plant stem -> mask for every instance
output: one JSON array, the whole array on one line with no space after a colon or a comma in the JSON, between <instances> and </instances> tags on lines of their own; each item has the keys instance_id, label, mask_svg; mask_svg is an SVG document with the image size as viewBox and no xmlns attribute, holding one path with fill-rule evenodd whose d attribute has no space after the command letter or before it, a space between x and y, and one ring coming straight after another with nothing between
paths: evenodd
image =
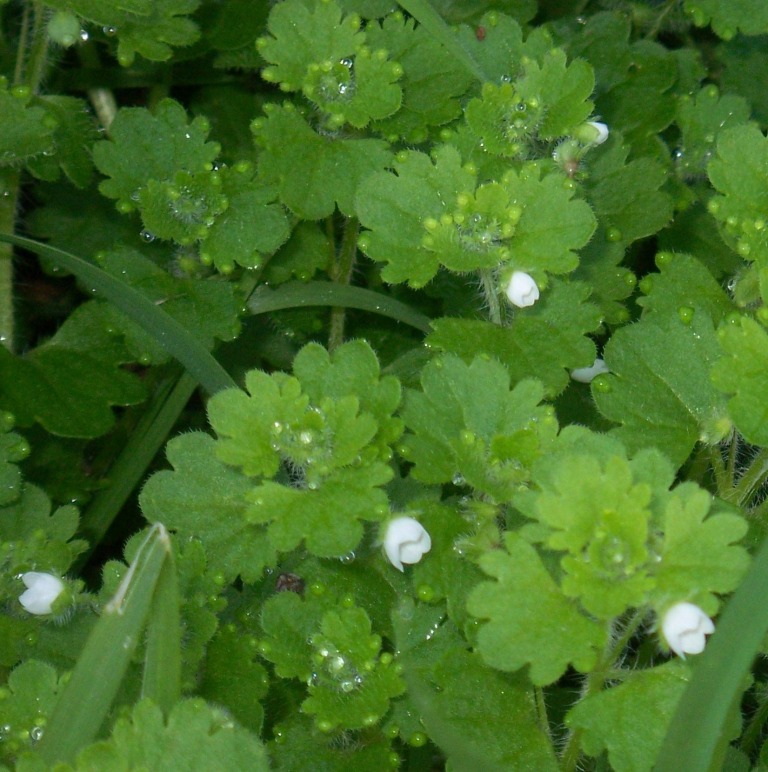
<instances>
[{"instance_id":1,"label":"plant stem","mask_svg":"<svg viewBox=\"0 0 768 772\"><path fill-rule=\"evenodd\" d=\"M26 82L34 94L38 92L45 70L47 59L49 40L44 24L45 14L45 8L40 0L35 0L33 4L34 16L32 35L32 42L30 50L26 75Z\"/></svg>"},{"instance_id":2,"label":"plant stem","mask_svg":"<svg viewBox=\"0 0 768 772\"><path fill-rule=\"evenodd\" d=\"M768 719L768 688L763 684L760 696L761 701L758 707L752 716L746 729L743 734L739 744L741 749L745 754L750 755L761 738L763 729L765 724Z\"/></svg>"},{"instance_id":3,"label":"plant stem","mask_svg":"<svg viewBox=\"0 0 768 772\"><path fill-rule=\"evenodd\" d=\"M331 266L331 277L334 282L345 286L350 284L355 260L357 244L357 237L359 229L359 223L356 218L350 217L346 221L339 254L334 260ZM346 311L345 307L333 307L331 311L330 328L328 346L328 350L332 351L342 343L344 338L345 317Z\"/></svg>"},{"instance_id":4,"label":"plant stem","mask_svg":"<svg viewBox=\"0 0 768 772\"><path fill-rule=\"evenodd\" d=\"M482 290L489 309L489 315L491 322L502 327L502 318L501 307L499 303L497 288L494 279L493 272L489 269L481 269L479 272Z\"/></svg>"},{"instance_id":5,"label":"plant stem","mask_svg":"<svg viewBox=\"0 0 768 772\"><path fill-rule=\"evenodd\" d=\"M552 741L551 729L550 729L543 687L536 686L534 689L534 696L538 722L541 729L544 734L551 743Z\"/></svg>"},{"instance_id":6,"label":"plant stem","mask_svg":"<svg viewBox=\"0 0 768 772\"><path fill-rule=\"evenodd\" d=\"M3 242L0 246L0 344L5 346L9 351L13 351L14 345L13 273L13 245ZM0 232L13 232L15 225L15 218L19 180L18 172L11 170L3 170L0 174Z\"/></svg>"},{"instance_id":7,"label":"plant stem","mask_svg":"<svg viewBox=\"0 0 768 772\"><path fill-rule=\"evenodd\" d=\"M768 478L768 449L761 449L752 461L749 467L744 473L726 499L741 507L745 506L753 496L755 492Z\"/></svg>"},{"instance_id":8,"label":"plant stem","mask_svg":"<svg viewBox=\"0 0 768 772\"><path fill-rule=\"evenodd\" d=\"M719 444L707 447L707 452L709 456L710 462L715 478L718 494L724 498L728 496L732 488L732 480L728 477L725 465L723 461Z\"/></svg>"},{"instance_id":9,"label":"plant stem","mask_svg":"<svg viewBox=\"0 0 768 772\"><path fill-rule=\"evenodd\" d=\"M602 690L607 679L615 677L615 672L611 667L636 631L645 615L645 611L639 610L629 620L619 636L614 639L611 635L600 660L594 669L587 675L584 688L581 697L581 701L594 693ZM581 744L582 730L577 728L570 733L561 755L561 769L565 772L575 772L578 767L581 754Z\"/></svg>"}]
</instances>

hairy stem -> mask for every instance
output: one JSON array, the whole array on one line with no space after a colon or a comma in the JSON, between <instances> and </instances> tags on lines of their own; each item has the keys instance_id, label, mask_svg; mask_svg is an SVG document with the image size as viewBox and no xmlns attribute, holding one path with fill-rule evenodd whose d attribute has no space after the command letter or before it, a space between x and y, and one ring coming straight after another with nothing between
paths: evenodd
<instances>
[{"instance_id":1,"label":"hairy stem","mask_svg":"<svg viewBox=\"0 0 768 772\"><path fill-rule=\"evenodd\" d=\"M744 473L736 484L727 500L731 501L741 507L745 507L758 489L768 478L768 449L761 449L752 461L749 467Z\"/></svg>"},{"instance_id":2,"label":"hairy stem","mask_svg":"<svg viewBox=\"0 0 768 772\"><path fill-rule=\"evenodd\" d=\"M346 220L341 247L331 266L331 277L334 282L345 286L350 283L354 266L357 244L357 237L359 229L359 223L356 218L352 217ZM332 307L331 314L328 348L331 352L343 342L346 313L345 307Z\"/></svg>"},{"instance_id":3,"label":"hairy stem","mask_svg":"<svg viewBox=\"0 0 768 772\"><path fill-rule=\"evenodd\" d=\"M493 272L489 269L481 269L479 272L482 290L489 309L489 315L491 322L502 327L502 313L495 281L494 280Z\"/></svg>"},{"instance_id":4,"label":"hairy stem","mask_svg":"<svg viewBox=\"0 0 768 772\"><path fill-rule=\"evenodd\" d=\"M595 668L587 675L584 688L581 696L582 700L591 695L602 690L607 680L615 678L615 671L613 665L636 631L643 619L644 611L637 611L629 620L618 636L609 635L609 640L601 657ZM575 729L569 735L561 756L561 769L565 772L575 772L579 767L579 762L581 755L581 747L582 729Z\"/></svg>"},{"instance_id":5,"label":"hairy stem","mask_svg":"<svg viewBox=\"0 0 768 772\"><path fill-rule=\"evenodd\" d=\"M13 271L13 248L11 244L5 243L0 243L0 345L4 345L9 351L13 351L14 345ZM3 170L0 174L0 232L13 232L15 224L15 218L19 180L18 172L11 170Z\"/></svg>"}]
</instances>

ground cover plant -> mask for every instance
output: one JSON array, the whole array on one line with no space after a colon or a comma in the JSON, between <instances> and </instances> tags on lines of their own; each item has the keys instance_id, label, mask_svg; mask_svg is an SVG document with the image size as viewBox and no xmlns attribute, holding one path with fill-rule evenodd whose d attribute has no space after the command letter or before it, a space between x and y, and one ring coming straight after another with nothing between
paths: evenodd
<instances>
[{"instance_id":1,"label":"ground cover plant","mask_svg":"<svg viewBox=\"0 0 768 772\"><path fill-rule=\"evenodd\" d=\"M768 12L762 1L412 0L0 0L0 766L25 772L41 770L650 770L765 769L768 674L765 664L768 496L768 139Z\"/></svg>"}]
</instances>

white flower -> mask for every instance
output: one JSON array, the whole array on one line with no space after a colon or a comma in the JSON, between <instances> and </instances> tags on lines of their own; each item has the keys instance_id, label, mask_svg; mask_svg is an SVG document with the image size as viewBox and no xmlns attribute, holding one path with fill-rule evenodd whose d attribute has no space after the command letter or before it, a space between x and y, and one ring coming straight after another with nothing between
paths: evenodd
<instances>
[{"instance_id":1,"label":"white flower","mask_svg":"<svg viewBox=\"0 0 768 772\"><path fill-rule=\"evenodd\" d=\"M515 271L512 275L506 288L506 293L507 297L512 304L521 308L532 306L538 300L540 295L538 287L534 279L527 273L520 271Z\"/></svg>"},{"instance_id":2,"label":"white flower","mask_svg":"<svg viewBox=\"0 0 768 772\"><path fill-rule=\"evenodd\" d=\"M21 577L24 584L28 589L19 596L20 602L27 612L37 615L46 615L52 613L52 605L65 589L64 583L58 578L48 573L34 572L25 572Z\"/></svg>"},{"instance_id":3,"label":"white flower","mask_svg":"<svg viewBox=\"0 0 768 772\"><path fill-rule=\"evenodd\" d=\"M570 374L572 379L579 382L589 384L597 375L609 372L609 369L603 359L597 357L591 367L579 368L572 370Z\"/></svg>"},{"instance_id":4,"label":"white flower","mask_svg":"<svg viewBox=\"0 0 768 772\"><path fill-rule=\"evenodd\" d=\"M671 607L664 615L662 622L662 632L671 649L679 656L685 659L685 654L698 654L703 651L706 643L705 636L715 632L714 622L697 606L688 602L682 602Z\"/></svg>"},{"instance_id":5,"label":"white flower","mask_svg":"<svg viewBox=\"0 0 768 772\"><path fill-rule=\"evenodd\" d=\"M589 121L586 125L593 128L597 133L594 139L590 141L590 145L596 146L602 144L608 139L609 133L609 128L605 123L594 121Z\"/></svg>"},{"instance_id":6,"label":"white flower","mask_svg":"<svg viewBox=\"0 0 768 772\"><path fill-rule=\"evenodd\" d=\"M389 522L384 538L383 546L388 559L399 571L404 571L403 564L413 564L419 562L422 556L431 549L431 539L429 534L417 520L409 517L400 517Z\"/></svg>"}]
</instances>

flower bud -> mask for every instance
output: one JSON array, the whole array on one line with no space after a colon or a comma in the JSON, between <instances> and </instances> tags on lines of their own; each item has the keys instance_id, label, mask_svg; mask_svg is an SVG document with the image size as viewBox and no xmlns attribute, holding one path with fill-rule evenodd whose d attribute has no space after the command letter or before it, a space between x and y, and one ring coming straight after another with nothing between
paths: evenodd
<instances>
[{"instance_id":1,"label":"flower bud","mask_svg":"<svg viewBox=\"0 0 768 772\"><path fill-rule=\"evenodd\" d=\"M603 144L609 138L609 128L605 123L594 121L589 121L582 125L577 131L578 138L586 145L595 146Z\"/></svg>"},{"instance_id":2,"label":"flower bud","mask_svg":"<svg viewBox=\"0 0 768 772\"><path fill-rule=\"evenodd\" d=\"M527 273L520 271L515 271L511 277L505 291L508 299L514 305L521 308L532 306L540 297L540 293L537 285L534 279Z\"/></svg>"},{"instance_id":3,"label":"flower bud","mask_svg":"<svg viewBox=\"0 0 768 772\"><path fill-rule=\"evenodd\" d=\"M591 367L579 368L572 370L570 374L572 379L579 382L589 384L598 375L604 373L608 373L609 369L603 359L597 357Z\"/></svg>"},{"instance_id":4,"label":"flower bud","mask_svg":"<svg viewBox=\"0 0 768 772\"><path fill-rule=\"evenodd\" d=\"M409 517L400 517L389 522L384 538L384 549L388 559L399 571L404 571L404 564L413 564L419 562L422 556L431 549L431 539L429 534L417 520Z\"/></svg>"},{"instance_id":5,"label":"flower bud","mask_svg":"<svg viewBox=\"0 0 768 772\"><path fill-rule=\"evenodd\" d=\"M715 632L714 622L697 606L688 602L681 602L668 609L664 615L662 622L662 632L671 650L685 660L685 654L700 654L704 649L706 641L705 636Z\"/></svg>"},{"instance_id":6,"label":"flower bud","mask_svg":"<svg viewBox=\"0 0 768 772\"><path fill-rule=\"evenodd\" d=\"M47 615L52 613L52 606L65 589L64 583L58 578L48 573L34 572L25 572L21 577L24 584L28 589L19 596L20 603L28 613L36 615Z\"/></svg>"}]
</instances>

